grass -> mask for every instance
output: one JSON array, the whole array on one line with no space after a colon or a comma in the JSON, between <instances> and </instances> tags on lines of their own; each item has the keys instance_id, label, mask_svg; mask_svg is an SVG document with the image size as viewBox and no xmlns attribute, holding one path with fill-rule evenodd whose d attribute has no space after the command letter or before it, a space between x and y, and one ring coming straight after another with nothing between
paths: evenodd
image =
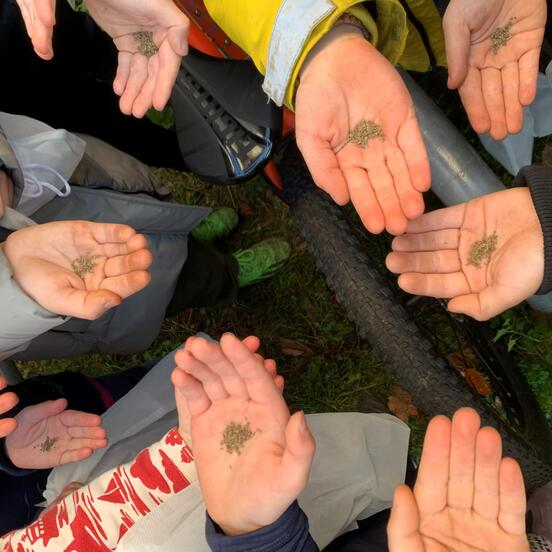
<instances>
[{"instance_id":1,"label":"grass","mask_svg":"<svg viewBox=\"0 0 552 552\"><path fill-rule=\"evenodd\" d=\"M256 334L261 338L263 354L276 360L286 380L286 398L293 409L303 409L307 412L355 411L361 393L369 391L386 400L394 383L370 349L369 344L360 339L357 332L327 287L304 243L301 239L287 209L267 188L263 181L256 179L238 187L216 186L202 183L196 177L165 169L157 169L155 173L171 185L176 201L211 206L226 205L236 208L242 217L239 231L219 247L227 252L247 247L260 240L276 236L284 236L293 245L293 254L286 266L270 281L241 291L237 304L227 308L193 309L165 321L161 333L149 350L143 354L125 357L92 355L56 361L18 363L25 377L67 370L77 370L92 376L115 372L166 354L178 346L190 335L202 330L215 338L225 331L233 331L239 335ZM525 305L506 313L493 321L496 339L506 343L533 386L548 416L552 419L552 329L548 318L536 316ZM433 93L449 111L448 115L481 152L477 139L471 131L457 99L451 101L451 93L441 88ZM414 451L419 449L425 426L423 418L411 419ZM485 152L481 153L504 181L510 183L511 179ZM435 83L427 82L428 77L421 77L422 84L431 90ZM440 325L429 318L425 321L431 328ZM542 140L536 147L537 157L545 144Z\"/></svg>"}]
</instances>

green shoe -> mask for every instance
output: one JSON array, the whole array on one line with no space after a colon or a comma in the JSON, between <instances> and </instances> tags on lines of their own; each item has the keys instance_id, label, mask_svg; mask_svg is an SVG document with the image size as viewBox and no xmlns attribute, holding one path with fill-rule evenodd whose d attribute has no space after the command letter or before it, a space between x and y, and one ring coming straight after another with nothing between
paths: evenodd
<instances>
[{"instance_id":1,"label":"green shoe","mask_svg":"<svg viewBox=\"0 0 552 552\"><path fill-rule=\"evenodd\" d=\"M239 264L238 283L240 288L251 285L271 277L280 269L290 256L291 252L291 245L283 239L277 238L261 241L248 249L236 251L233 255Z\"/></svg>"},{"instance_id":2,"label":"green shoe","mask_svg":"<svg viewBox=\"0 0 552 552\"><path fill-rule=\"evenodd\" d=\"M214 211L209 215L192 231L192 235L199 241L210 243L224 238L231 234L238 224L238 215L236 211L229 207L220 207Z\"/></svg>"}]
</instances>

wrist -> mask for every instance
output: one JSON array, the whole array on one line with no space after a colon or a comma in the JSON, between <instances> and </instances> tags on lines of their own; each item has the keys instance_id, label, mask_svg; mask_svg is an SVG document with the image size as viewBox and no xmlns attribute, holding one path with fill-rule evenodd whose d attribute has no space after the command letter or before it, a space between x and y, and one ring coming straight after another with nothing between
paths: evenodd
<instances>
[{"instance_id":1,"label":"wrist","mask_svg":"<svg viewBox=\"0 0 552 552\"><path fill-rule=\"evenodd\" d=\"M250 525L242 523L236 525L223 523L220 523L211 517L222 533L226 536L233 537L245 535L252 533L264 527L265 526L260 525L256 525L252 524ZM212 515L209 513L210 517Z\"/></svg>"}]
</instances>

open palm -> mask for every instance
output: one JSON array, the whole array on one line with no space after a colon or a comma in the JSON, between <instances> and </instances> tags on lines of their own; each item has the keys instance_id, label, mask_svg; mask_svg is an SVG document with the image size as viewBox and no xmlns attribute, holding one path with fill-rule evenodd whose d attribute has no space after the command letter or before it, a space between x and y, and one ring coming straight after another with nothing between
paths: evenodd
<instances>
[{"instance_id":1,"label":"open palm","mask_svg":"<svg viewBox=\"0 0 552 552\"><path fill-rule=\"evenodd\" d=\"M388 531L390 552L495 552L501 550L512 552L529 552L529 546L525 532L525 518L526 504L523 477L519 466L512 458L502 458L501 439L497 431L488 427L481 429L479 415L473 410L465 408L455 413L452 422L444 416L435 417L428 426L417 480L413 493L406 485L396 488Z\"/></svg>"},{"instance_id":2,"label":"open palm","mask_svg":"<svg viewBox=\"0 0 552 552\"><path fill-rule=\"evenodd\" d=\"M101 426L101 418L97 415L71 410L66 410L67 402L64 398L53 401L49 401L25 408L16 416L17 424L17 429L7 436L5 441L6 451L13 464L21 468L38 469L45 469L71 462L80 461L90 456L95 449L107 446L106 432Z\"/></svg>"},{"instance_id":3,"label":"open palm","mask_svg":"<svg viewBox=\"0 0 552 552\"><path fill-rule=\"evenodd\" d=\"M388 255L386 265L392 272L399 273L399 286L408 293L451 299L448 304L449 311L467 314L479 320L486 320L521 302L532 295L540 288L544 272L543 236L539 220L527 188L516 188L493 193L452 207L431 212L410 223L406 234L395 238L392 244L393 252ZM496 250L489 257L474 258L474 244L486 238L495 239Z\"/></svg>"},{"instance_id":4,"label":"open palm","mask_svg":"<svg viewBox=\"0 0 552 552\"><path fill-rule=\"evenodd\" d=\"M400 234L405 230L408 220L419 216L424 210L422 192L430 187L430 169L426 151L416 118L413 104L405 85L394 67L364 37L353 34L336 38L309 61L301 76L296 102L297 142L316 184L332 196L340 206L351 200L369 232L378 233L385 229L394 234ZM352 143L345 143L349 133L362 120L374 122L381 127L385 139L371 138L365 150Z\"/></svg>"},{"instance_id":5,"label":"open palm","mask_svg":"<svg viewBox=\"0 0 552 552\"><path fill-rule=\"evenodd\" d=\"M536 93L539 58L546 20L546 0L492 0L484 2L477 0L452 0L445 13L444 25L449 73L449 87L458 89L472 127L479 133L490 132L493 138L500 140L506 137L508 133L516 133L521 130L523 122L523 106L529 105L534 99ZM493 35L499 29L506 29L509 39L497 42Z\"/></svg>"},{"instance_id":6,"label":"open palm","mask_svg":"<svg viewBox=\"0 0 552 552\"><path fill-rule=\"evenodd\" d=\"M177 367L172 377L176 387L186 396L190 413L193 450L199 478L208 512L227 534L247 533L272 523L280 517L306 485L315 444L304 424L304 415L298 412L292 418L274 378L265 368L263 360L233 335L226 334L222 337L220 346L200 338L189 339L185 349L178 352L176 357ZM235 423L251 431L250 438L236 449L224 432Z\"/></svg>"},{"instance_id":7,"label":"open palm","mask_svg":"<svg viewBox=\"0 0 552 552\"><path fill-rule=\"evenodd\" d=\"M60 315L92 319L98 318L107 310L120 304L123 299L144 288L151 281L147 270L153 258L147 248L146 238L127 225L96 223L81 221L63 221L29 227L12 233L5 242L4 252L12 269L15 280L28 295L45 309Z\"/></svg>"}]
</instances>

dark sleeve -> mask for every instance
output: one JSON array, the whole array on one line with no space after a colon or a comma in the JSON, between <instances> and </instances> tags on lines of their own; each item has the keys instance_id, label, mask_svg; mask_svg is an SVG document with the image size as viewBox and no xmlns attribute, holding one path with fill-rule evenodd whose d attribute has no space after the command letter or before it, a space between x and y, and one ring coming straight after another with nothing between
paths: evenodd
<instances>
[{"instance_id":1,"label":"dark sleeve","mask_svg":"<svg viewBox=\"0 0 552 552\"><path fill-rule=\"evenodd\" d=\"M552 168L541 165L533 165L522 168L516 177L515 185L522 186L528 186L538 216L542 227L544 242L544 278L541 286L536 293L540 295L546 294L552 290Z\"/></svg>"},{"instance_id":2,"label":"dark sleeve","mask_svg":"<svg viewBox=\"0 0 552 552\"><path fill-rule=\"evenodd\" d=\"M310 536L307 518L295 501L280 518L271 525L245 535L232 537L224 535L221 530L207 513L206 526L206 537L212 552L319 552L317 545Z\"/></svg>"}]
</instances>

